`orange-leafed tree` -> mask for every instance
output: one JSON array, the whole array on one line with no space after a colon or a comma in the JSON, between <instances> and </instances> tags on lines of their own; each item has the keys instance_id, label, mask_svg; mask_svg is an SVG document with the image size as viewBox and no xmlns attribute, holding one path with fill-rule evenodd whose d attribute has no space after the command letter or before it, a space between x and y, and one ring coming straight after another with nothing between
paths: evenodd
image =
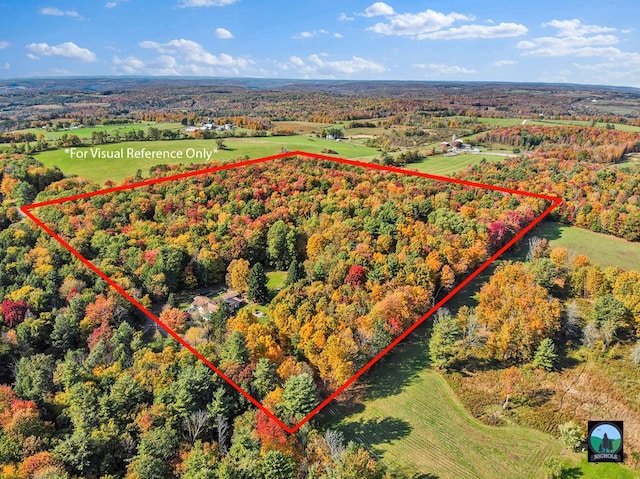
<instances>
[{"instance_id":1,"label":"orange-leafed tree","mask_svg":"<svg viewBox=\"0 0 640 479\"><path fill-rule=\"evenodd\" d=\"M507 263L496 270L489 282L482 287L476 313L480 323L485 325L489 333L487 345L490 354L497 359L508 360L527 361L531 359L534 350L543 339L555 333L560 328L561 306L558 300L550 298L547 290L536 284L532 273L526 270L521 263Z\"/></svg>"}]
</instances>

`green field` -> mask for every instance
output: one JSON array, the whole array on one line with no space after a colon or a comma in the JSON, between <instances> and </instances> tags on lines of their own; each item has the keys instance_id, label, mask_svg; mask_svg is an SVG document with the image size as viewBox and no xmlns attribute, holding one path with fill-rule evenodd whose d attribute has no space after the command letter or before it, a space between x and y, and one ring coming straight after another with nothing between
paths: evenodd
<instances>
[{"instance_id":1,"label":"green field","mask_svg":"<svg viewBox=\"0 0 640 479\"><path fill-rule=\"evenodd\" d=\"M141 170L143 175L147 177L150 167L160 164L193 163L206 163L206 159L187 159L188 151L203 152L213 152L212 161L229 160L246 157L255 158L277 154L285 148L290 151L299 150L320 153L324 150L329 149L336 151L340 157L363 159L371 159L379 152L375 149L345 141L339 142L304 136L287 136L281 137L247 138L231 138L223 139L227 149L218 150L216 140L190 140L127 142L77 149L87 151L87 159L71 158L71 154L63 149L51 150L36 154L35 157L49 167L57 166L67 175L78 175L95 181L102 184L109 179L117 183ZM130 147L137 151L143 150L157 152L173 151L182 153L184 160L148 158L132 159L109 159L91 158L91 152L99 148L104 152L125 151Z\"/></svg>"},{"instance_id":2,"label":"green field","mask_svg":"<svg viewBox=\"0 0 640 479\"><path fill-rule=\"evenodd\" d=\"M467 166L479 164L483 159L489 162L496 162L505 160L506 156L495 155L480 153L475 154L469 153L464 153L454 156L444 156L440 155L436 156L428 157L421 162L407 165L405 168L421 172L439 175L447 175L465 169Z\"/></svg>"},{"instance_id":3,"label":"green field","mask_svg":"<svg viewBox=\"0 0 640 479\"><path fill-rule=\"evenodd\" d=\"M393 469L415 477L447 479L494 479L539 478L544 477L542 462L549 457L558 456L563 446L551 436L531 429L516 426L498 427L487 426L474 419L464 408L444 379L439 374L428 368L426 341L414 337L397 349L368 375L371 385L364 401L350 406L340 405L330 406L324 418L338 422L331 427L344 431L345 437L363 444ZM426 336L418 331L416 336Z\"/></svg>"},{"instance_id":4,"label":"green field","mask_svg":"<svg viewBox=\"0 0 640 479\"><path fill-rule=\"evenodd\" d=\"M65 130L49 131L37 128L32 128L16 131L23 133L30 132L36 135L40 133L44 134L45 138L49 140L54 140L60 138L63 134L71 135L75 135L81 138L91 138L92 133L101 131L113 134L117 132L123 135L127 132L133 130L138 130L142 129L146 132L151 126L160 130L181 130L185 127L179 123L167 123L141 122L139 123L132 123L116 125L102 125Z\"/></svg>"},{"instance_id":5,"label":"green field","mask_svg":"<svg viewBox=\"0 0 640 479\"><path fill-rule=\"evenodd\" d=\"M640 270L640 243L629 242L623 239L599 233L576 227L563 225L555 222L543 222L534 229L531 234L543 238L547 238L552 246L561 246L576 254L584 254L593 262L603 267L612 266L617 266L625 270Z\"/></svg>"},{"instance_id":6,"label":"green field","mask_svg":"<svg viewBox=\"0 0 640 479\"><path fill-rule=\"evenodd\" d=\"M267 280L268 278L267 287L270 290L275 290L283 287L286 279L287 273L286 271L272 271L270 272L266 272Z\"/></svg>"}]
</instances>

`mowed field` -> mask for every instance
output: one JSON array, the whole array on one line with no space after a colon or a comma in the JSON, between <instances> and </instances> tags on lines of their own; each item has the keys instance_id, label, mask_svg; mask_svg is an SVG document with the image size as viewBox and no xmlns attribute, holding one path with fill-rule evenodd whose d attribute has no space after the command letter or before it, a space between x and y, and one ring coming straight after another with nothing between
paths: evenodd
<instances>
[{"instance_id":1,"label":"mowed field","mask_svg":"<svg viewBox=\"0 0 640 479\"><path fill-rule=\"evenodd\" d=\"M148 129L151 127L161 130L183 130L184 126L179 123L167 123L141 122L139 123L133 123L114 125L99 125L91 127L86 127L66 130L50 131L36 128L32 128L16 131L19 132L30 132L36 135L42 133L47 140L54 140L59 138L63 135L75 135L81 138L91 138L92 132L106 132L113 135L117 132L122 135L129 131L142 129L146 134Z\"/></svg>"},{"instance_id":2,"label":"mowed field","mask_svg":"<svg viewBox=\"0 0 640 479\"><path fill-rule=\"evenodd\" d=\"M348 408L340 405L330 406L325 418L336 421L331 427L342 431L346 438L363 444L392 468L411 477L449 479L497 479L544 478L543 462L546 458L560 455L562 444L551 436L531 429L513 426L493 427L482 424L471 416L464 408L444 379L429 367L426 341L414 338L396 349L367 375L370 389L365 400ZM425 336L423 328L419 328L418 335Z\"/></svg>"},{"instance_id":3,"label":"mowed field","mask_svg":"<svg viewBox=\"0 0 640 479\"><path fill-rule=\"evenodd\" d=\"M617 266L625 270L640 270L640 243L630 242L623 239L572 226L562 225L556 222L544 222L534 228L531 234L542 238L547 238L552 246L566 247L572 254L584 254L593 262L603 267L612 266Z\"/></svg>"},{"instance_id":4,"label":"mowed field","mask_svg":"<svg viewBox=\"0 0 640 479\"><path fill-rule=\"evenodd\" d=\"M447 175L465 169L467 166L479 164L484 160L488 162L496 162L505 160L506 156L502 155L496 155L480 153L475 154L469 153L464 153L454 156L448 156L440 155L428 157L421 162L409 164L405 168L425 173L437 175Z\"/></svg>"},{"instance_id":5,"label":"mowed field","mask_svg":"<svg viewBox=\"0 0 640 479\"><path fill-rule=\"evenodd\" d=\"M367 147L354 142L345 141L339 142L304 136L280 136L278 137L252 138L224 138L226 149L218 150L216 140L189 140L128 142L80 148L78 150L87 151L86 158L71 157L70 152L63 149L52 150L36 154L35 157L49 167L57 166L67 175L78 175L95 181L102 184L109 179L117 183L141 170L143 176L147 176L151 167L161 164L192 163L208 163L202 152L213 153L209 163L246 157L253 159L280 153L285 148L290 151L299 150L317 153L330 149L337 152L337 157L370 160L379 153L376 149ZM91 157L91 150L95 151L99 148L104 152L127 151L128 147L138 151L166 152L167 151L182 152L183 159L135 158L107 159ZM190 158L190 153L199 154L199 157Z\"/></svg>"}]
</instances>

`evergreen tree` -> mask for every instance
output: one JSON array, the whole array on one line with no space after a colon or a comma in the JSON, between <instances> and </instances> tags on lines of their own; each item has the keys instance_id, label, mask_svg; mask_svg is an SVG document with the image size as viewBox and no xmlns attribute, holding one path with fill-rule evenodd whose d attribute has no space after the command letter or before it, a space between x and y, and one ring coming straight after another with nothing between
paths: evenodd
<instances>
[{"instance_id":1,"label":"evergreen tree","mask_svg":"<svg viewBox=\"0 0 640 479\"><path fill-rule=\"evenodd\" d=\"M285 384L282 396L282 407L287 415L291 416L299 420L308 414L317 405L316 392L316 387L312 377L309 374L303 373L289 378Z\"/></svg>"},{"instance_id":2,"label":"evergreen tree","mask_svg":"<svg viewBox=\"0 0 640 479\"><path fill-rule=\"evenodd\" d=\"M446 369L452 364L456 357L457 353L457 343L460 338L460 329L456 318L450 315L448 311L441 309L436 314L436 318L434 322L431 337L429 343L429 353L432 364L437 368L442 369Z\"/></svg>"},{"instance_id":3,"label":"evergreen tree","mask_svg":"<svg viewBox=\"0 0 640 479\"><path fill-rule=\"evenodd\" d=\"M305 273L303 264L294 259L291 263L287 271L287 274L285 282L285 286L289 285L294 284L305 277Z\"/></svg>"},{"instance_id":4,"label":"evergreen tree","mask_svg":"<svg viewBox=\"0 0 640 479\"><path fill-rule=\"evenodd\" d=\"M246 364L249 358L249 350L247 349L245 335L239 331L234 331L223 345L221 356L223 362L229 361L242 364Z\"/></svg>"},{"instance_id":5,"label":"evergreen tree","mask_svg":"<svg viewBox=\"0 0 640 479\"><path fill-rule=\"evenodd\" d=\"M254 379L252 385L256 389L258 398L263 399L267 394L273 390L278 383L278 377L276 371L276 364L265 358L260 358L257 363L254 373Z\"/></svg>"},{"instance_id":6,"label":"evergreen tree","mask_svg":"<svg viewBox=\"0 0 640 479\"><path fill-rule=\"evenodd\" d=\"M267 287L267 278L261 263L256 263L249 272L248 279L247 278L248 287L247 296L249 300L261 304L265 304L269 298L269 293Z\"/></svg>"},{"instance_id":7,"label":"evergreen tree","mask_svg":"<svg viewBox=\"0 0 640 479\"><path fill-rule=\"evenodd\" d=\"M549 371L553 370L555 362L558 356L555 350L555 346L553 342L550 338L545 338L540 344L537 349L534 356L533 362L533 366L544 370Z\"/></svg>"},{"instance_id":8,"label":"evergreen tree","mask_svg":"<svg viewBox=\"0 0 640 479\"><path fill-rule=\"evenodd\" d=\"M277 450L271 450L263 456L261 467L263 476L266 479L295 479L297 476L295 463L291 457Z\"/></svg>"}]
</instances>

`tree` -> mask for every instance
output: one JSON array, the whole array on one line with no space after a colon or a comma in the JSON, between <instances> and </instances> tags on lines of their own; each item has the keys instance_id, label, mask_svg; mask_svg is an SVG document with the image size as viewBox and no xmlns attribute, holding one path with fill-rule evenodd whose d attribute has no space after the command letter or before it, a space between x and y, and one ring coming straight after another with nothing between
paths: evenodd
<instances>
[{"instance_id":1,"label":"tree","mask_svg":"<svg viewBox=\"0 0 640 479\"><path fill-rule=\"evenodd\" d=\"M264 479L297 479L296 465L293 459L289 456L277 450L273 450L266 453L263 457L261 467Z\"/></svg>"},{"instance_id":2,"label":"tree","mask_svg":"<svg viewBox=\"0 0 640 479\"><path fill-rule=\"evenodd\" d=\"M495 359L527 361L531 359L534 347L545 338L551 336L560 329L561 306L558 300L550 298L547 290L535 282L532 273L525 268L522 263L506 263L496 269L489 282L481 288L479 302L475 312L481 324L485 325L490 333L487 344L490 353Z\"/></svg>"},{"instance_id":3,"label":"tree","mask_svg":"<svg viewBox=\"0 0 640 479\"><path fill-rule=\"evenodd\" d=\"M289 252L287 241L287 236L289 232L289 227L281 220L277 220L269 229L267 235L267 254L270 264L278 270L286 270L290 265L292 258Z\"/></svg>"},{"instance_id":4,"label":"tree","mask_svg":"<svg viewBox=\"0 0 640 479\"><path fill-rule=\"evenodd\" d=\"M365 272L363 267L359 265L352 265L349 270L345 279L346 283L354 287L357 287L363 284L365 277Z\"/></svg>"},{"instance_id":5,"label":"tree","mask_svg":"<svg viewBox=\"0 0 640 479\"><path fill-rule=\"evenodd\" d=\"M162 311L159 317L160 322L168 327L174 331L179 333L184 332L186 325L186 321L188 317L187 313L177 308L167 308Z\"/></svg>"},{"instance_id":6,"label":"tree","mask_svg":"<svg viewBox=\"0 0 640 479\"><path fill-rule=\"evenodd\" d=\"M33 400L43 402L47 394L51 392L53 387L53 378L54 362L52 357L44 354L37 354L29 357L22 357L18 363L15 386L17 394L24 398Z\"/></svg>"},{"instance_id":7,"label":"tree","mask_svg":"<svg viewBox=\"0 0 640 479\"><path fill-rule=\"evenodd\" d=\"M248 287L247 298L251 301L261 304L265 304L269 299L269 292L267 288L267 282L268 280L261 263L256 263L249 272L247 280Z\"/></svg>"},{"instance_id":8,"label":"tree","mask_svg":"<svg viewBox=\"0 0 640 479\"><path fill-rule=\"evenodd\" d=\"M563 475L564 469L563 465L558 458L549 458L544 461L545 471L545 479L561 479Z\"/></svg>"},{"instance_id":9,"label":"tree","mask_svg":"<svg viewBox=\"0 0 640 479\"><path fill-rule=\"evenodd\" d=\"M548 371L552 371L558 356L555 350L555 345L550 338L545 338L538 347L533 358L533 366Z\"/></svg>"},{"instance_id":10,"label":"tree","mask_svg":"<svg viewBox=\"0 0 640 479\"><path fill-rule=\"evenodd\" d=\"M585 435L581 426L572 420L568 422L558 426L560 435L559 437L566 447L574 451L583 443Z\"/></svg>"},{"instance_id":11,"label":"tree","mask_svg":"<svg viewBox=\"0 0 640 479\"><path fill-rule=\"evenodd\" d=\"M218 479L218 469L215 465L217 461L216 455L212 451L206 450L201 441L197 441L193 448L184 461L184 472L180 479Z\"/></svg>"},{"instance_id":12,"label":"tree","mask_svg":"<svg viewBox=\"0 0 640 479\"><path fill-rule=\"evenodd\" d=\"M24 301L13 301L8 299L4 299L1 304L2 315L4 319L4 323L10 328L12 328L23 321L30 309L29 305Z\"/></svg>"},{"instance_id":13,"label":"tree","mask_svg":"<svg viewBox=\"0 0 640 479\"><path fill-rule=\"evenodd\" d=\"M257 363L254 373L254 379L252 385L257 390L257 399L262 399L278 385L278 377L276 371L277 365L265 358L260 358Z\"/></svg>"},{"instance_id":14,"label":"tree","mask_svg":"<svg viewBox=\"0 0 640 479\"><path fill-rule=\"evenodd\" d=\"M234 331L228 338L224 344L221 353L221 358L223 362L232 362L240 364L246 364L249 358L249 350L247 349L245 335L239 331Z\"/></svg>"},{"instance_id":15,"label":"tree","mask_svg":"<svg viewBox=\"0 0 640 479\"><path fill-rule=\"evenodd\" d=\"M285 282L285 286L291 285L305 278L305 273L303 264L299 262L294 258L291 263L287 271L287 274Z\"/></svg>"},{"instance_id":16,"label":"tree","mask_svg":"<svg viewBox=\"0 0 640 479\"><path fill-rule=\"evenodd\" d=\"M437 368L442 369L446 369L452 364L456 357L457 353L457 343L460 338L460 330L457 318L450 315L448 310L444 309L439 309L433 324L433 328L429 344L429 353L432 364Z\"/></svg>"},{"instance_id":17,"label":"tree","mask_svg":"<svg viewBox=\"0 0 640 479\"><path fill-rule=\"evenodd\" d=\"M303 373L289 378L285 384L282 396L282 407L287 415L299 420L306 416L317 404L316 393L316 386L312 378L309 374Z\"/></svg>"},{"instance_id":18,"label":"tree","mask_svg":"<svg viewBox=\"0 0 640 479\"><path fill-rule=\"evenodd\" d=\"M135 456L130 465L130 471L135 474L141 479L169 479L173 477L172 467L169 461L175 454L178 443L178 439L176 431L168 427L155 428L142 435L137 455Z\"/></svg>"},{"instance_id":19,"label":"tree","mask_svg":"<svg viewBox=\"0 0 640 479\"><path fill-rule=\"evenodd\" d=\"M242 293L247 292L247 280L250 266L249 261L243 259L233 259L227 269L226 284L232 289Z\"/></svg>"}]
</instances>

